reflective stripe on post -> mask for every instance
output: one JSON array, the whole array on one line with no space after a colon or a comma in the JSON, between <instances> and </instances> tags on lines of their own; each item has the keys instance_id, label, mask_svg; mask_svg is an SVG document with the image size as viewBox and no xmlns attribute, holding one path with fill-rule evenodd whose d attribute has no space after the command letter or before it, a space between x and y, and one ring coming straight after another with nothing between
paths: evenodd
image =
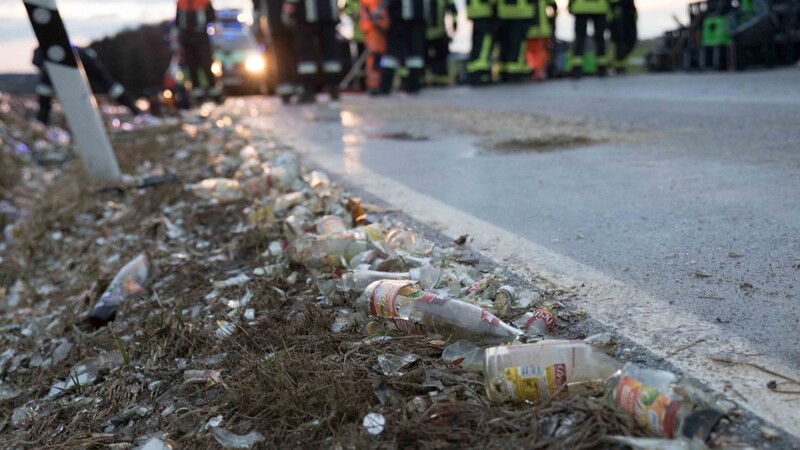
<instances>
[{"instance_id":1,"label":"reflective stripe on post","mask_svg":"<svg viewBox=\"0 0 800 450\"><path fill-rule=\"evenodd\" d=\"M65 28L56 6L55 0L24 0L29 19L45 59L44 65L56 93L62 104L68 124L74 136L77 151L90 176L99 181L110 185L121 183L122 177L120 169L88 83L84 70L76 51L72 48Z\"/></svg>"}]
</instances>

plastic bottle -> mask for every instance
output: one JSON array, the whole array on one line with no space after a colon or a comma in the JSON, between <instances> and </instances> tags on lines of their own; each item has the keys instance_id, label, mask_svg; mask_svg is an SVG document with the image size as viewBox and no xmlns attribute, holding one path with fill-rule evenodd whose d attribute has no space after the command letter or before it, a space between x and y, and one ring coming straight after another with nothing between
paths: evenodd
<instances>
[{"instance_id":1,"label":"plastic bottle","mask_svg":"<svg viewBox=\"0 0 800 450\"><path fill-rule=\"evenodd\" d=\"M532 337L545 336L551 334L556 324L556 319L553 313L547 309L543 308L539 308L532 311L528 312L514 320L514 325L525 331L527 336Z\"/></svg>"},{"instance_id":2,"label":"plastic bottle","mask_svg":"<svg viewBox=\"0 0 800 450\"><path fill-rule=\"evenodd\" d=\"M363 292L369 284L381 280L404 280L417 281L423 289L431 289L435 288L441 276L441 270L429 264L427 264L421 267L411 269L407 272L386 272L363 269L359 269L343 274L337 288L342 291L350 291Z\"/></svg>"},{"instance_id":3,"label":"plastic bottle","mask_svg":"<svg viewBox=\"0 0 800 450\"><path fill-rule=\"evenodd\" d=\"M122 267L105 290L88 316L87 321L96 328L106 325L110 321L114 319L118 304L128 297L143 291L143 285L147 280L149 273L149 262L146 255L142 253Z\"/></svg>"},{"instance_id":4,"label":"plastic bottle","mask_svg":"<svg viewBox=\"0 0 800 450\"><path fill-rule=\"evenodd\" d=\"M384 319L389 327L407 334L421 334L448 340L466 339L477 343L494 344L513 341L523 332L501 321L491 313L473 304L423 291L418 284L410 281L392 280L380 280L369 284L358 303L370 316Z\"/></svg>"},{"instance_id":5,"label":"plastic bottle","mask_svg":"<svg viewBox=\"0 0 800 450\"><path fill-rule=\"evenodd\" d=\"M520 344L487 348L485 354L485 385L487 396L492 402L521 401L542 401L554 397L562 397L570 393L579 393L602 387L604 382L619 369L620 363L590 346L579 341L549 340L530 344Z\"/></svg>"},{"instance_id":6,"label":"plastic bottle","mask_svg":"<svg viewBox=\"0 0 800 450\"><path fill-rule=\"evenodd\" d=\"M685 418L691 413L692 405L690 401L675 392L675 388L681 384L681 378L670 372L644 368L628 363L606 382L605 390L609 406L632 415L640 425L657 434L671 439L679 434Z\"/></svg>"}]
</instances>

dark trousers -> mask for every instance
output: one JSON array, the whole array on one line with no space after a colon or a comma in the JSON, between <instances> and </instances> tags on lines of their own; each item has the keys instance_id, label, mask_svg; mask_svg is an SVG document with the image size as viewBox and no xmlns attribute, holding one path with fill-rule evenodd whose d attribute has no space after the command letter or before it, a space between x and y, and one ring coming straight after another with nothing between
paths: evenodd
<instances>
[{"instance_id":1,"label":"dark trousers","mask_svg":"<svg viewBox=\"0 0 800 450\"><path fill-rule=\"evenodd\" d=\"M532 21L521 19L500 19L498 27L497 38L500 48L500 71L501 81L519 81L523 79L527 79L530 74L530 70L526 61L527 42L526 35Z\"/></svg>"},{"instance_id":2,"label":"dark trousers","mask_svg":"<svg viewBox=\"0 0 800 450\"><path fill-rule=\"evenodd\" d=\"M297 69L298 77L304 88L306 94L316 91L315 87L320 73L324 74L326 84L332 96L338 96L338 78L342 69L342 65L336 35L336 22L298 22L295 37L297 56ZM321 67L318 61L322 62Z\"/></svg>"},{"instance_id":3,"label":"dark trousers","mask_svg":"<svg viewBox=\"0 0 800 450\"><path fill-rule=\"evenodd\" d=\"M276 82L277 82L276 93L281 96L290 95L294 92L294 86L297 82L297 62L295 54L295 46L294 35L290 30L282 33L276 33L271 36L271 43L274 54Z\"/></svg>"},{"instance_id":4,"label":"dark trousers","mask_svg":"<svg viewBox=\"0 0 800 450\"><path fill-rule=\"evenodd\" d=\"M587 31L588 21L592 20L594 31L593 37L595 45L595 49L598 60L598 66L605 66L605 32L607 25L606 16L601 14L575 14L575 41L573 53L575 57L582 57L584 53L585 43L587 36Z\"/></svg>"},{"instance_id":5,"label":"dark trousers","mask_svg":"<svg viewBox=\"0 0 800 450\"><path fill-rule=\"evenodd\" d=\"M123 86L112 77L104 65L82 48L78 47L77 51L87 77L91 83L109 95L111 99L126 107L135 115L140 112ZM47 72L44 67L41 67L39 84L36 89L38 93L39 107L39 111L36 118L43 123L48 123L50 113L52 106L52 97L54 93L51 81Z\"/></svg>"},{"instance_id":6,"label":"dark trousers","mask_svg":"<svg viewBox=\"0 0 800 450\"><path fill-rule=\"evenodd\" d=\"M275 68L276 84L276 93L281 96L291 95L294 91L294 86L297 82L297 80L294 33L292 29L286 27L281 20L281 16L282 0L266 0L266 16L274 59Z\"/></svg>"},{"instance_id":7,"label":"dark trousers","mask_svg":"<svg viewBox=\"0 0 800 450\"><path fill-rule=\"evenodd\" d=\"M450 39L446 34L441 37L427 40L426 61L426 65L428 69L433 77L433 85L442 86L446 86L449 82L448 66L449 48Z\"/></svg>"},{"instance_id":8,"label":"dark trousers","mask_svg":"<svg viewBox=\"0 0 800 450\"><path fill-rule=\"evenodd\" d=\"M198 33L186 32L181 38L181 42L184 54L184 59L190 73L190 79L193 90L203 89L200 79L201 72L208 84L207 88L213 88L216 84L216 80L211 70L212 60L212 53L210 39L206 32Z\"/></svg>"},{"instance_id":9,"label":"dark trousers","mask_svg":"<svg viewBox=\"0 0 800 450\"><path fill-rule=\"evenodd\" d=\"M473 85L478 85L491 83L491 55L494 44L496 25L496 20L492 18L473 19L472 44L469 61L467 66L468 82Z\"/></svg>"},{"instance_id":10,"label":"dark trousers","mask_svg":"<svg viewBox=\"0 0 800 450\"><path fill-rule=\"evenodd\" d=\"M382 72L381 77L381 93L390 94L396 71L400 65L400 61L404 61L409 73L406 90L411 93L419 92L421 85L421 80L425 65L425 38L426 24L424 20L404 20L392 19L387 34L387 51L381 61Z\"/></svg>"}]
</instances>

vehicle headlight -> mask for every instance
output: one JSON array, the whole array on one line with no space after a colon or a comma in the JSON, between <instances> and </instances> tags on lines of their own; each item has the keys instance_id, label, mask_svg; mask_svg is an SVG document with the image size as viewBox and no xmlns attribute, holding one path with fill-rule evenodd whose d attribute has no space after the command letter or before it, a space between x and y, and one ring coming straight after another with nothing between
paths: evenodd
<instances>
[{"instance_id":1,"label":"vehicle headlight","mask_svg":"<svg viewBox=\"0 0 800 450\"><path fill-rule=\"evenodd\" d=\"M248 56L245 62L245 67L248 72L257 73L262 72L265 68L265 64L264 60L262 56L257 54L253 54Z\"/></svg>"},{"instance_id":2,"label":"vehicle headlight","mask_svg":"<svg viewBox=\"0 0 800 450\"><path fill-rule=\"evenodd\" d=\"M222 75L222 64L218 61L214 61L211 66L211 71L214 75L218 77Z\"/></svg>"}]
</instances>

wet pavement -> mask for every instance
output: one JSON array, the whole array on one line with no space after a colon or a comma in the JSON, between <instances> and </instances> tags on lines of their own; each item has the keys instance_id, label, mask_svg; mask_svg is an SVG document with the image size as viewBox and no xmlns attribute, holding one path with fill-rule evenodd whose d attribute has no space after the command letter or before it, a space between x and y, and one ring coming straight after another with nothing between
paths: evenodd
<instances>
[{"instance_id":1,"label":"wet pavement","mask_svg":"<svg viewBox=\"0 0 800 450\"><path fill-rule=\"evenodd\" d=\"M666 321L689 314L699 332L685 339L661 334L665 340L705 340L702 330L711 329L723 340L746 342L749 356L762 356L797 374L800 370L800 307L798 301L800 274L800 108L800 69L738 74L675 74L549 82L543 84L425 91L422 96L374 100L358 96L345 97L341 113L324 107L288 108L252 99L245 106L267 108L275 113L253 121L274 129L286 144L319 148L327 160L339 162L343 175L358 185L361 172L368 171L544 248L641 292ZM713 344L691 348L688 352L707 355L715 351ZM681 323L669 323L680 336ZM603 306L613 310L615 298Z\"/></svg>"}]
</instances>

